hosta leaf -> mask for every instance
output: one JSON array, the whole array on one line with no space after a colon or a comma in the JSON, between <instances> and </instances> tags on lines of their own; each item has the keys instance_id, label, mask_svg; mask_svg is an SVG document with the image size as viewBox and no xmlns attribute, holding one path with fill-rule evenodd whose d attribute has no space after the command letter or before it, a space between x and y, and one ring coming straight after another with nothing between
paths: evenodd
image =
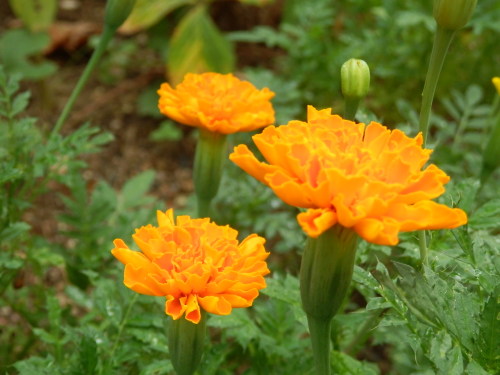
<instances>
[{"instance_id":1,"label":"hosta leaf","mask_svg":"<svg viewBox=\"0 0 500 375\"><path fill-rule=\"evenodd\" d=\"M132 12L125 22L120 28L120 32L129 34L144 30L152 26L168 14L179 7L189 4L193 4L195 0L137 0Z\"/></svg>"},{"instance_id":2,"label":"hosta leaf","mask_svg":"<svg viewBox=\"0 0 500 375\"><path fill-rule=\"evenodd\" d=\"M26 27L32 31L46 31L54 20L57 12L58 0L46 0L42 1L38 0L9 0L12 10L17 17L21 19Z\"/></svg>"},{"instance_id":3,"label":"hosta leaf","mask_svg":"<svg viewBox=\"0 0 500 375\"><path fill-rule=\"evenodd\" d=\"M211 19L205 5L198 5L190 10L184 17L176 29L170 43L167 64L170 80L173 85L180 83L186 73L200 73L209 71L221 73L227 73L233 71L235 57L231 43L223 36Z\"/></svg>"}]
</instances>

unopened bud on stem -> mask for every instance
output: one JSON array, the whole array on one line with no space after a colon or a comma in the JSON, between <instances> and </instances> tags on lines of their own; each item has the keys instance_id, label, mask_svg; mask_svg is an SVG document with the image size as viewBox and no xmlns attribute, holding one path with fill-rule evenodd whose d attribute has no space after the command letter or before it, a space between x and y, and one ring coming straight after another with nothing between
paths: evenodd
<instances>
[{"instance_id":1,"label":"unopened bud on stem","mask_svg":"<svg viewBox=\"0 0 500 375\"><path fill-rule=\"evenodd\" d=\"M105 11L105 16L104 21L106 26L114 30L118 29L125 21L131 13L136 1L137 0L107 0L107 3Z\"/></svg>"},{"instance_id":2,"label":"unopened bud on stem","mask_svg":"<svg viewBox=\"0 0 500 375\"><path fill-rule=\"evenodd\" d=\"M467 23L471 17L477 3L477 0L434 0L433 15L438 26L444 29L454 31L463 28Z\"/></svg>"},{"instance_id":3,"label":"unopened bud on stem","mask_svg":"<svg viewBox=\"0 0 500 375\"><path fill-rule=\"evenodd\" d=\"M352 58L344 63L341 68L341 87L344 97L351 98L362 99L368 92L370 81L370 70L367 63L362 60Z\"/></svg>"}]
</instances>

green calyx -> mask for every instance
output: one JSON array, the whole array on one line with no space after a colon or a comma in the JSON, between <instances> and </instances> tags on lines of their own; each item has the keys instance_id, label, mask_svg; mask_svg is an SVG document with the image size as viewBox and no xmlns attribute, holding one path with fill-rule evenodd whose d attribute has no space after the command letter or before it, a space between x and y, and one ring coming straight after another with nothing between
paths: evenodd
<instances>
[{"instance_id":1,"label":"green calyx","mask_svg":"<svg viewBox=\"0 0 500 375\"><path fill-rule=\"evenodd\" d=\"M134 7L136 0L107 0L107 4L105 10L105 14L104 21L106 26L113 30L118 29L125 21L131 13Z\"/></svg>"},{"instance_id":2,"label":"green calyx","mask_svg":"<svg viewBox=\"0 0 500 375\"><path fill-rule=\"evenodd\" d=\"M209 207L212 200L217 194L222 176L224 163L226 159L227 149L227 135L208 131L200 128L198 141L195 156L193 178L198 204L198 217L205 217L210 216Z\"/></svg>"},{"instance_id":3,"label":"green calyx","mask_svg":"<svg viewBox=\"0 0 500 375\"><path fill-rule=\"evenodd\" d=\"M202 358L204 342L206 333L206 315L203 311L200 323L195 324L187 320L183 317L177 320L173 320L169 325L168 340L168 344L171 361L175 370L178 375L193 375L200 363Z\"/></svg>"},{"instance_id":4,"label":"green calyx","mask_svg":"<svg viewBox=\"0 0 500 375\"><path fill-rule=\"evenodd\" d=\"M357 241L358 237L354 231L336 224L317 238L309 238L303 255L300 273L300 284L302 304L305 312L316 319L330 320L336 314L346 295L350 285L352 277Z\"/></svg>"},{"instance_id":5,"label":"green calyx","mask_svg":"<svg viewBox=\"0 0 500 375\"><path fill-rule=\"evenodd\" d=\"M470 19L477 4L477 0L434 0L433 15L439 27L444 29L453 31L458 30L464 27Z\"/></svg>"},{"instance_id":6,"label":"green calyx","mask_svg":"<svg viewBox=\"0 0 500 375\"><path fill-rule=\"evenodd\" d=\"M336 224L317 238L309 238L303 255L300 273L300 285L302 304L307 317L316 371L316 375L330 375L330 330L332 319L339 309L347 293L351 282L354 264L357 241L358 237L354 231Z\"/></svg>"}]
</instances>

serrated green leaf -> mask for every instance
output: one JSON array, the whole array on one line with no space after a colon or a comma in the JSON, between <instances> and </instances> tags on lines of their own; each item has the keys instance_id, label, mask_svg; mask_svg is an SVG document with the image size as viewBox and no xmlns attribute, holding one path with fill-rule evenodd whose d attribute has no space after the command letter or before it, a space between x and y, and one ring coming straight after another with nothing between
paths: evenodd
<instances>
[{"instance_id":1,"label":"serrated green leaf","mask_svg":"<svg viewBox=\"0 0 500 375\"><path fill-rule=\"evenodd\" d=\"M141 371L139 375L166 375L170 374L173 370L173 368L172 364L170 360L156 360L144 367Z\"/></svg>"},{"instance_id":2,"label":"serrated green leaf","mask_svg":"<svg viewBox=\"0 0 500 375\"><path fill-rule=\"evenodd\" d=\"M500 227L500 223L499 219L500 215L500 199L494 199L487 202L476 210L469 218L469 226L473 229L491 229Z\"/></svg>"},{"instance_id":3,"label":"serrated green leaf","mask_svg":"<svg viewBox=\"0 0 500 375\"><path fill-rule=\"evenodd\" d=\"M150 188L155 178L155 172L152 170L148 170L141 173L127 181L123 187L121 192L119 196L122 201L125 208L134 207L141 203L145 195Z\"/></svg>"},{"instance_id":4,"label":"serrated green leaf","mask_svg":"<svg viewBox=\"0 0 500 375\"><path fill-rule=\"evenodd\" d=\"M173 121L169 120L164 120L166 121L161 122L158 129L154 130L150 135L150 139L154 141L178 141L182 139L183 135L182 131Z\"/></svg>"},{"instance_id":5,"label":"serrated green leaf","mask_svg":"<svg viewBox=\"0 0 500 375\"><path fill-rule=\"evenodd\" d=\"M379 372L376 365L363 362L357 360L341 352L336 351L332 351L331 356L331 361L333 373L337 374L350 375L378 375Z\"/></svg>"},{"instance_id":6,"label":"serrated green leaf","mask_svg":"<svg viewBox=\"0 0 500 375\"><path fill-rule=\"evenodd\" d=\"M44 358L36 356L33 356L27 359L16 362L13 366L18 372L19 370L19 375L31 375L35 374L40 375L56 375L63 374L62 369L58 368L58 366L55 362L52 356L48 355L48 356Z\"/></svg>"},{"instance_id":7,"label":"serrated green leaf","mask_svg":"<svg viewBox=\"0 0 500 375\"><path fill-rule=\"evenodd\" d=\"M473 360L468 363L465 373L467 375L491 375L491 373L489 373L481 367L478 363Z\"/></svg>"},{"instance_id":8,"label":"serrated green leaf","mask_svg":"<svg viewBox=\"0 0 500 375\"><path fill-rule=\"evenodd\" d=\"M29 101L31 94L30 92L25 92L16 96L13 101L10 116L12 117L16 116L20 113L25 110L29 102Z\"/></svg>"},{"instance_id":9,"label":"serrated green leaf","mask_svg":"<svg viewBox=\"0 0 500 375\"><path fill-rule=\"evenodd\" d=\"M40 55L43 50L51 40L47 34L39 33L34 34L22 29L15 30L9 30L3 33L0 37L0 61L8 72L21 74L26 79L30 79L35 80L47 77L56 72L57 65L49 61L42 61L36 64L30 61L30 56L36 55Z\"/></svg>"},{"instance_id":10,"label":"serrated green leaf","mask_svg":"<svg viewBox=\"0 0 500 375\"><path fill-rule=\"evenodd\" d=\"M132 11L132 12L125 22L120 28L120 31L126 33L134 33L141 31L150 27L174 10L182 6L195 3L195 0L137 0Z\"/></svg>"},{"instance_id":11,"label":"serrated green leaf","mask_svg":"<svg viewBox=\"0 0 500 375\"><path fill-rule=\"evenodd\" d=\"M397 270L401 277L398 283L402 293L400 295L411 310L415 314L426 323L437 328L444 328L447 333L460 343L463 349L471 352L473 347L473 340L478 328L476 319L479 313L479 304L478 297L466 289L456 280L449 283L442 279L429 268L425 268L425 277L410 266L394 262Z\"/></svg>"},{"instance_id":12,"label":"serrated green leaf","mask_svg":"<svg viewBox=\"0 0 500 375\"><path fill-rule=\"evenodd\" d=\"M289 307L295 318L299 322L305 327L307 327L307 323L305 314L302 308L300 296L299 279L289 274L284 277L280 277L274 274L272 278L266 278L267 287L260 292L274 299L285 302Z\"/></svg>"},{"instance_id":13,"label":"serrated green leaf","mask_svg":"<svg viewBox=\"0 0 500 375\"><path fill-rule=\"evenodd\" d=\"M231 44L221 33L209 16L206 5L200 3L191 9L177 26L170 42L167 63L168 73L170 78L170 82L175 85L182 81L186 73L200 73L208 71L222 73L228 73L233 71L235 59L233 48Z\"/></svg>"},{"instance_id":14,"label":"serrated green leaf","mask_svg":"<svg viewBox=\"0 0 500 375\"><path fill-rule=\"evenodd\" d=\"M96 369L98 362L98 354L97 345L95 339L86 335L84 335L81 340L78 348L79 350L79 358L77 370L76 372L80 374L92 374L96 373Z\"/></svg>"},{"instance_id":15,"label":"serrated green leaf","mask_svg":"<svg viewBox=\"0 0 500 375\"><path fill-rule=\"evenodd\" d=\"M262 334L260 330L253 320L248 316L248 309L234 309L229 316L216 316L218 315L211 316L207 323L208 326L227 330L243 348L247 348L250 343L251 342L258 339Z\"/></svg>"},{"instance_id":16,"label":"serrated green leaf","mask_svg":"<svg viewBox=\"0 0 500 375\"><path fill-rule=\"evenodd\" d=\"M475 358L484 368L496 371L500 371L500 286L497 285L495 292L488 297L480 318L480 328L479 333L476 339L477 344Z\"/></svg>"},{"instance_id":17,"label":"serrated green leaf","mask_svg":"<svg viewBox=\"0 0 500 375\"><path fill-rule=\"evenodd\" d=\"M41 328L33 328L33 333L44 342L48 344L54 345L58 343L60 339L47 331Z\"/></svg>"},{"instance_id":18,"label":"serrated green leaf","mask_svg":"<svg viewBox=\"0 0 500 375\"><path fill-rule=\"evenodd\" d=\"M439 375L463 375L463 360L461 351L459 346L455 344L449 335L443 331L439 331L431 340L431 346L429 355L429 359L433 362Z\"/></svg>"},{"instance_id":19,"label":"serrated green leaf","mask_svg":"<svg viewBox=\"0 0 500 375\"><path fill-rule=\"evenodd\" d=\"M21 236L30 230L30 228L31 228L29 224L24 222L16 222L10 224L0 232L0 243L4 242L11 241Z\"/></svg>"},{"instance_id":20,"label":"serrated green leaf","mask_svg":"<svg viewBox=\"0 0 500 375\"><path fill-rule=\"evenodd\" d=\"M137 103L137 113L143 116L150 116L156 118L162 118L166 117L158 110L158 101L159 97L157 91L160 86L160 82L154 82L141 92L138 98Z\"/></svg>"}]
</instances>

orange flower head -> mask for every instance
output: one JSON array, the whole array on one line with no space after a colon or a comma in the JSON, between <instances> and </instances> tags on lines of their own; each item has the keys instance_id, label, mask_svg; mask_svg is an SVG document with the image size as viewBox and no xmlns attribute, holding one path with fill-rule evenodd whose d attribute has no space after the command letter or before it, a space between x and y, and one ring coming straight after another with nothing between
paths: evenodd
<instances>
[{"instance_id":1,"label":"orange flower head","mask_svg":"<svg viewBox=\"0 0 500 375\"><path fill-rule=\"evenodd\" d=\"M292 121L287 125L277 127L271 126L252 138L268 163L260 162L245 145L238 145L230 156L231 160L252 176L272 188L276 195L288 204L308 209L298 215L298 222L310 237L317 237L332 226L338 224L356 231L361 237L370 242L385 245L397 245L399 232L427 229L453 228L467 223L467 216L462 210L445 206L430 200L444 193L443 185L449 181L449 177L433 163L422 170L429 158L431 150L422 148L422 134L411 139L399 130L390 130L381 124L373 122L367 125L349 121L331 113L330 108L320 111L308 106L308 122Z\"/></svg>"},{"instance_id":2,"label":"orange flower head","mask_svg":"<svg viewBox=\"0 0 500 375\"><path fill-rule=\"evenodd\" d=\"M157 211L158 227L149 225L136 229L133 239L141 250L140 252L130 250L122 239L115 239L112 254L125 265L124 280L125 286L141 294L166 297L165 313L176 320L183 316L192 323L199 323L201 316L200 307L211 314L228 315L233 308L251 306L260 289L265 288L266 284L263 276L269 273L265 260L269 254L264 247L265 239L254 234L249 236L239 243L237 239L238 232L228 226L218 226L207 218L199 219L192 219L188 216L180 216L174 221L173 210L169 209L166 213Z\"/></svg>"},{"instance_id":3,"label":"orange flower head","mask_svg":"<svg viewBox=\"0 0 500 375\"><path fill-rule=\"evenodd\" d=\"M250 131L261 128L274 123L274 111L270 99L274 96L273 92L266 88L258 90L250 82L242 81L230 74L209 73L199 74L187 74L182 82L174 89L167 83L163 83L158 91L160 97L158 106L161 113L180 123L191 126L203 128L209 131L227 134L238 132Z\"/></svg>"}]
</instances>

